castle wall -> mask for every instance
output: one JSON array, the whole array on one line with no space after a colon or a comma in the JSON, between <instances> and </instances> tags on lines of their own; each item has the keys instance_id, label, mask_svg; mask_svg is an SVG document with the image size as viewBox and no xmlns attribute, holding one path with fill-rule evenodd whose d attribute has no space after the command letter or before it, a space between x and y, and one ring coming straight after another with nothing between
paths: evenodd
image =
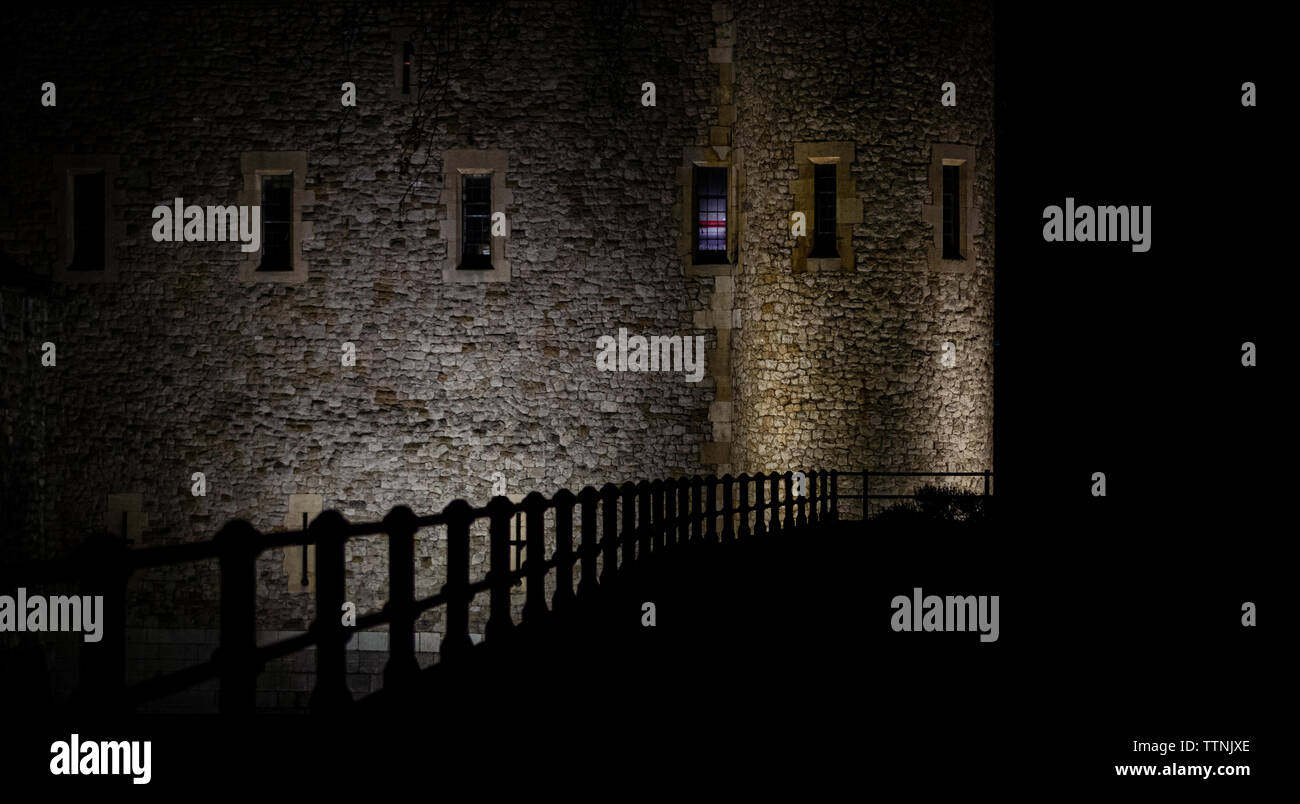
<instances>
[{"instance_id":1,"label":"castle wall","mask_svg":"<svg viewBox=\"0 0 1300 804\"><path fill-rule=\"evenodd\" d=\"M824 2L784 15L772 4L738 4L736 145L744 151L747 185L741 268L735 284L741 327L733 333L736 435L732 451L735 471L782 471L791 466L907 471L981 471L992 466L993 177L993 34L991 9L963 3ZM792 183L798 179L795 143L846 142L853 144L852 182L861 204L861 223L852 227L853 265L841 270L816 270L795 263L789 213L796 208ZM933 202L928 177L933 142L975 147L974 203L983 229L974 234L976 258L970 273L935 271L928 264L926 248L933 234L922 207ZM957 106L940 106L942 82L957 84ZM954 366L941 365L944 341L954 344Z\"/></svg>"},{"instance_id":2,"label":"castle wall","mask_svg":"<svg viewBox=\"0 0 1300 804\"><path fill-rule=\"evenodd\" d=\"M701 135L707 53L696 41L710 26L708 4L618 4L527 2L462 6L448 76L428 90L447 93L441 104L423 104L431 137L411 158L429 163L418 183L401 174L405 135L418 104L393 100L393 29L406 25L426 57L443 25L440 10L422 5L363 10L341 4L260 8L241 5L27 17L5 30L7 45L22 50L18 86L57 83L58 106L15 102L0 151L11 199L4 210L5 251L25 269L50 276L58 259L54 159L61 153L117 154L121 163L112 192L124 233L115 248L117 283L53 283L37 296L50 313L35 331L10 309L23 304L5 291L5 348L21 383L5 420L16 441L5 459L10 486L25 474L23 519L72 544L103 525L108 494L140 493L144 544L209 539L226 520L244 517L263 530L282 527L290 493L312 493L353 520L378 520L397 503L430 513L457 498L486 502L497 471L513 493L699 471L711 388L670 373L608 373L595 370L595 340L606 333L690 334L700 288L677 267L670 209L681 145ZM155 243L150 212L155 204L235 204L242 188L242 152L306 151L308 280L301 284L242 283L237 243ZM496 149L507 152L509 282L445 284L443 150ZM178 582L159 570L136 584L168 599L149 617L200 625L215 615L214 573L199 570ZM310 615L300 596L286 597L285 561L267 554L260 577L269 627L302 627ZM386 566L382 539L350 555L361 610L384 593ZM58 363L33 386L43 340L58 344ZM659 106L641 106L641 80L657 82ZM357 108L340 106L342 81L356 82ZM40 444L22 442L38 415L46 423ZM193 472L206 473L207 496L190 495ZM420 555L435 572L442 550L429 542ZM356 346L356 366L341 366L342 343Z\"/></svg>"}]
</instances>

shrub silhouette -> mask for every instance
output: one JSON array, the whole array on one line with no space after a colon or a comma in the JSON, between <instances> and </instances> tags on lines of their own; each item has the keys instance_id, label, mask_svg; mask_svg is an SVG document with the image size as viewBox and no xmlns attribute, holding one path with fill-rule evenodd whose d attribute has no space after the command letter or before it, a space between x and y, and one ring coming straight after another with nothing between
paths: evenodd
<instances>
[{"instance_id":1,"label":"shrub silhouette","mask_svg":"<svg viewBox=\"0 0 1300 804\"><path fill-rule=\"evenodd\" d=\"M945 522L984 522L990 517L992 497L985 497L982 493L944 485L926 484L917 491L914 500L898 502L878 512L871 519L878 522L940 521Z\"/></svg>"}]
</instances>

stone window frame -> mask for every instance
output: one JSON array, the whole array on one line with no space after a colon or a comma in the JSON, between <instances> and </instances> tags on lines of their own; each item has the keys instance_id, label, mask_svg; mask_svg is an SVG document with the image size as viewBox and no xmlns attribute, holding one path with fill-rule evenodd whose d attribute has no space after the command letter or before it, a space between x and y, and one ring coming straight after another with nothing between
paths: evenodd
<instances>
[{"instance_id":1,"label":"stone window frame","mask_svg":"<svg viewBox=\"0 0 1300 804\"><path fill-rule=\"evenodd\" d=\"M511 264L506 254L510 215L508 209L513 203L513 195L506 185L509 162L508 152L500 149L451 149L442 152L444 185L441 203L445 208L446 215L440 227L440 236L446 245L446 255L443 260L442 273L444 282L458 284L474 284L511 281ZM499 212L506 213L506 236L491 236L491 269L461 269L462 182L460 177L467 174L491 174L492 214Z\"/></svg>"},{"instance_id":2,"label":"stone window frame","mask_svg":"<svg viewBox=\"0 0 1300 804\"><path fill-rule=\"evenodd\" d=\"M120 172L120 156L115 154L59 154L54 157L55 188L53 199L58 249L53 273L56 281L71 283L111 283L119 281L120 277L116 250L125 236L125 226L116 214L125 198L116 189L116 181ZM74 255L74 175L100 172L104 173L104 264L101 270L68 270Z\"/></svg>"},{"instance_id":3,"label":"stone window frame","mask_svg":"<svg viewBox=\"0 0 1300 804\"><path fill-rule=\"evenodd\" d=\"M419 49L415 42L413 35L416 29L412 26L394 27L390 32L390 41L393 47L393 65L394 73L393 82L389 89L389 95L390 99L403 102L413 102L418 98L419 80ZM409 41L415 49L411 67L410 86L410 91L403 93L402 88L402 72L404 57L404 46Z\"/></svg>"},{"instance_id":4,"label":"stone window frame","mask_svg":"<svg viewBox=\"0 0 1300 804\"><path fill-rule=\"evenodd\" d=\"M738 197L743 185L743 178L736 160L729 157L735 152L725 146L712 147L690 147L684 149L683 160L676 173L680 199L674 209L674 216L679 222L677 251L683 262L684 273L688 276L731 276L739 262L740 222ZM695 217L695 167L727 167L727 257L723 262L695 263L696 244Z\"/></svg>"},{"instance_id":5,"label":"stone window frame","mask_svg":"<svg viewBox=\"0 0 1300 804\"><path fill-rule=\"evenodd\" d=\"M926 247L928 269L937 272L968 273L974 270L979 256L975 244L975 235L982 229L974 200L974 179L977 174L976 150L974 146L951 143L933 143L928 170L928 187L930 191L930 203L923 205L923 220L932 227L932 236ZM960 222L960 248L964 257L960 259L947 259L943 257L942 226L943 166L959 166Z\"/></svg>"},{"instance_id":6,"label":"stone window frame","mask_svg":"<svg viewBox=\"0 0 1300 804\"><path fill-rule=\"evenodd\" d=\"M854 142L798 142L794 146L794 158L799 176L791 182L790 189L794 199L794 212L804 212L807 225L807 235L797 238L792 253L792 265L795 272L853 271L856 265L856 257L853 245L854 227L863 221L862 204L851 167L856 160L856 147ZM815 167L820 164L836 164L836 245L838 256L821 258L809 256L814 246L815 208Z\"/></svg>"},{"instance_id":7,"label":"stone window frame","mask_svg":"<svg viewBox=\"0 0 1300 804\"><path fill-rule=\"evenodd\" d=\"M313 223L304 220L304 212L315 204L315 193L306 189L307 151L247 151L241 153L240 161L243 184L236 203L241 206L261 206L261 177L269 175L293 175L291 271L257 271L262 256L260 252L240 253L239 279L248 284L266 283L299 284L307 281L309 263L303 253L303 243L313 236Z\"/></svg>"}]
</instances>

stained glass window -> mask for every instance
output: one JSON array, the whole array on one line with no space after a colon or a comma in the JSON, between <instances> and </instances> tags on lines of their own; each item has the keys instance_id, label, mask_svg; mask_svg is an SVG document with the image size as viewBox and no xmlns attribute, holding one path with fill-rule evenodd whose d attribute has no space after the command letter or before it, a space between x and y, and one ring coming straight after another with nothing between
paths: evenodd
<instances>
[{"instance_id":1,"label":"stained glass window","mask_svg":"<svg viewBox=\"0 0 1300 804\"><path fill-rule=\"evenodd\" d=\"M721 263L726 261L727 247L727 167L702 167L696 166L695 171L695 191L697 219L696 234L696 262L707 263Z\"/></svg>"}]
</instances>

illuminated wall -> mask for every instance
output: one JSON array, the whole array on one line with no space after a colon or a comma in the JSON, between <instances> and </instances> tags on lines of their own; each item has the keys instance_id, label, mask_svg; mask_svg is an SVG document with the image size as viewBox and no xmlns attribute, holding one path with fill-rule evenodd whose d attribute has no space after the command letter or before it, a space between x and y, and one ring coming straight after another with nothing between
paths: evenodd
<instances>
[{"instance_id":1,"label":"illuminated wall","mask_svg":"<svg viewBox=\"0 0 1300 804\"><path fill-rule=\"evenodd\" d=\"M981 471L992 466L993 179L993 34L991 9L969 4L856 3L816 3L780 17L741 5L737 49L737 148L743 149L746 177L743 265L735 283L741 327L733 333L736 437L732 452L735 471L784 470L793 465L916 471ZM845 143L851 146L851 185L861 204L861 221L851 224L852 263L837 267L798 257L799 241L790 234L799 172L794 143ZM932 144L970 146L970 198L980 229L973 229L966 272L934 269L926 253L934 235L924 206L940 201L931 197ZM941 106L942 83L955 82L957 106ZM840 205L841 222L856 211ZM953 355L945 362L944 341Z\"/></svg>"}]
</instances>

